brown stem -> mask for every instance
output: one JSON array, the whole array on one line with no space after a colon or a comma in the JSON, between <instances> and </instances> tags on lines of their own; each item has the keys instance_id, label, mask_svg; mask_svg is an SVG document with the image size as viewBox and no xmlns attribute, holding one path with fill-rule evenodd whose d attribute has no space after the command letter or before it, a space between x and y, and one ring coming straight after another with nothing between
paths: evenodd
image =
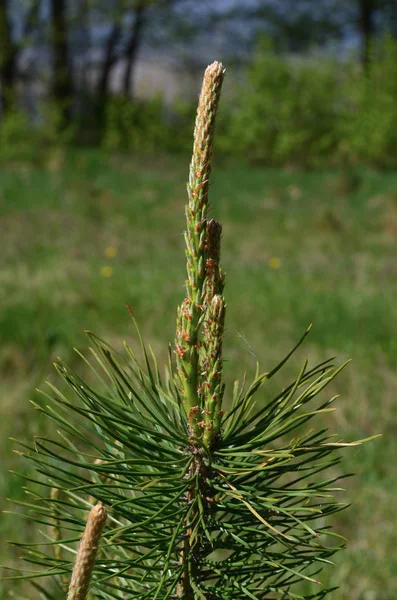
<instances>
[{"instance_id":1,"label":"brown stem","mask_svg":"<svg viewBox=\"0 0 397 600\"><path fill-rule=\"evenodd\" d=\"M89 514L86 527L78 551L73 571L70 585L67 600L86 600L97 553L100 539L107 517L107 513L102 504L98 504L92 508Z\"/></svg>"},{"instance_id":2,"label":"brown stem","mask_svg":"<svg viewBox=\"0 0 397 600\"><path fill-rule=\"evenodd\" d=\"M183 568L181 579L177 587L176 593L176 597L185 600L194 600L194 590L191 582L195 580L196 588L199 587L198 578L200 570L200 564L205 550L206 542L200 529L193 539L193 535L197 522L200 517L200 513L198 505L198 496L203 507L203 514L200 518L206 518L211 510L211 491L207 483L210 475L209 468L205 463L202 449L193 444L190 450L195 456L188 477L193 479L192 483L186 494L185 500L188 506L194 505L193 510L189 514L189 519L186 525L179 561ZM202 600L207 600L203 593Z\"/></svg>"}]
</instances>

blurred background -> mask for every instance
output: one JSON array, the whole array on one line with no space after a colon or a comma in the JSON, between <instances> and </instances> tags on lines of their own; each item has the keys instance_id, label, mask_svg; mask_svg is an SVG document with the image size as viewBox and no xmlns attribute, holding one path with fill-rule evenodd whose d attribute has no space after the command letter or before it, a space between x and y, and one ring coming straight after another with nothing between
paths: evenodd
<instances>
[{"instance_id":1,"label":"blurred background","mask_svg":"<svg viewBox=\"0 0 397 600\"><path fill-rule=\"evenodd\" d=\"M185 189L197 97L204 67L214 60L222 60L228 69L218 122L211 196L212 213L224 226L223 265L227 273L228 328L225 345L227 381L231 382L237 369L253 374L257 360L265 371L285 355L311 322L314 327L304 347L280 377L280 388L288 384L306 356L313 362L336 356L339 363L352 356L353 362L333 384L331 392L341 394L338 410L327 417L325 425L349 441L382 432L383 438L345 453L344 472L357 475L344 481L345 492L339 497L355 506L334 519L336 530L349 539L348 548L321 580L327 585L341 585L330 600L391 600L397 598L396 420L397 360L397 0L39 0L0 0L0 220L1 242L0 293L0 451L3 458L0 476L0 508L28 512L7 502L8 497L28 502L22 480L8 473L9 469L30 477L30 467L12 452L17 446L8 438L27 439L52 432L51 427L29 404L46 380L57 383L51 364L59 354L84 376L88 376L73 348L86 352L85 327L120 349L124 339L136 343L124 302L130 303L145 337L162 361L173 338L176 306L183 296L184 267L183 242ZM0 514L0 539L35 540L37 528L8 514ZM16 583L0 582L0 597L41 598ZM18 550L1 544L0 561L18 565Z\"/></svg>"}]
</instances>

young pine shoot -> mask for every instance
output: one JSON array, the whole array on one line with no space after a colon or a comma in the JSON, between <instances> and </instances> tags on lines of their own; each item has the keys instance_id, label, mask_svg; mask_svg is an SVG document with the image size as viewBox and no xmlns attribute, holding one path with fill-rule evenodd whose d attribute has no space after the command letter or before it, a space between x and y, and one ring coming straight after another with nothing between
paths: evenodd
<instances>
[{"instance_id":1,"label":"young pine shoot","mask_svg":"<svg viewBox=\"0 0 397 600\"><path fill-rule=\"evenodd\" d=\"M344 367L334 367L329 360L310 368L305 361L296 378L271 399L264 400L261 391L297 349L309 331L283 360L266 372L258 373L250 385L235 383L232 393L224 390L222 350L225 318L224 277L220 265L221 225L208 217L209 189L215 121L225 68L216 61L206 69L198 106L188 186L185 235L187 267L186 295L177 312L176 339L164 377L160 373L152 350L147 350L137 330L142 350L142 363L127 345L122 357L92 332L87 332L91 345L92 362L81 356L97 378L97 386L85 382L60 360L55 368L71 390L70 397L49 384L44 403L35 406L52 420L57 433L53 440L37 436L33 444L22 444L25 457L38 472L24 504L42 531L41 543L17 544L34 569L17 577L30 579L40 598L78 600L245 600L323 598L330 592L319 584L319 574L342 544L344 539L332 532L328 517L345 507L335 499L337 475L320 476L325 470L338 465L340 449L361 443L344 443L322 429L302 427L318 415L332 410L333 397L313 406L313 401ZM311 591L302 595L305 583Z\"/></svg>"}]
</instances>

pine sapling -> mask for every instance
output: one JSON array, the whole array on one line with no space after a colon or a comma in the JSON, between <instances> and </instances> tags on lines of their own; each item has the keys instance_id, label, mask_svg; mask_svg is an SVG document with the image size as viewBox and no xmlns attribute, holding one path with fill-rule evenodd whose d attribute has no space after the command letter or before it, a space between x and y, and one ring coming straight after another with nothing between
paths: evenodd
<instances>
[{"instance_id":1,"label":"pine sapling","mask_svg":"<svg viewBox=\"0 0 397 600\"><path fill-rule=\"evenodd\" d=\"M225 70L217 61L206 69L198 107L188 186L185 235L187 267L186 295L177 312L177 331L164 377L160 373L153 351L146 348L137 329L143 357L139 360L126 344L123 356L89 331L93 363L80 354L98 380L98 386L87 383L60 360L55 367L72 392L71 399L50 384L44 402L35 406L56 423L58 434L54 440L38 437L33 444L22 443L25 458L37 468L36 486L28 492L32 518L47 528L41 545L26 545L25 558L35 565L35 572L20 576L31 580L43 599L85 600L90 589L91 598L106 600L263 600L273 598L323 598L330 592L318 582L319 573L344 542L331 529L327 519L346 505L335 500L337 474L321 477L323 471L340 463L339 451L362 442L346 443L328 434L326 429L305 429L307 422L331 409L335 397L312 404L345 365L335 368L329 360L309 368L306 360L294 380L269 399L261 392L305 339L308 330L287 356L265 373L258 371L251 384L237 382L229 393L223 379L223 342L225 318L224 275L220 267L221 225L208 217L209 190L215 121ZM51 578L52 586L37 584L41 577ZM310 586L311 592L301 592L302 584Z\"/></svg>"}]
</instances>

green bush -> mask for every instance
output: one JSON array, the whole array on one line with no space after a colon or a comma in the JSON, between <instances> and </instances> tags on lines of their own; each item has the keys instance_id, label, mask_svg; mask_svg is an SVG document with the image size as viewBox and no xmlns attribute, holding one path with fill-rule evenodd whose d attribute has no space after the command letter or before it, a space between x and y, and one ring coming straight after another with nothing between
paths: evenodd
<instances>
[{"instance_id":1,"label":"green bush","mask_svg":"<svg viewBox=\"0 0 397 600\"><path fill-rule=\"evenodd\" d=\"M382 168L395 168L397 164L397 41L390 36L373 45L369 67L365 72L356 59L288 57L277 54L268 40L262 39L244 75L244 83L236 88L229 109L222 111L218 131L218 156L230 156L267 166L317 167L363 163ZM33 126L24 112L16 110L2 122L0 129L0 162L42 162L56 148L68 141L88 145L100 145L106 152L143 153L151 154L155 152L174 153L188 149L190 135L189 126L195 111L194 102L178 103L171 107L166 106L160 95L147 102L117 94L103 103L96 97L82 95L73 130L60 134L60 111L54 106L44 108L40 125Z\"/></svg>"},{"instance_id":2,"label":"green bush","mask_svg":"<svg viewBox=\"0 0 397 600\"><path fill-rule=\"evenodd\" d=\"M160 149L167 152L179 151L189 141L188 128L191 114L190 106L181 105L175 106L172 116L165 106L162 97L158 95L150 101L132 100L128 97L121 95L110 98L105 111L105 124L102 145L107 151L118 151L130 153L139 152L154 152Z\"/></svg>"},{"instance_id":3,"label":"green bush","mask_svg":"<svg viewBox=\"0 0 397 600\"><path fill-rule=\"evenodd\" d=\"M105 118L105 128L103 140L103 146L106 150L115 151L124 151L129 152L154 147L159 137L162 137L163 130L162 105L161 98L156 98L149 102L144 104L140 102L132 102L130 98L121 95L112 97L109 101L106 107Z\"/></svg>"},{"instance_id":4,"label":"green bush","mask_svg":"<svg viewBox=\"0 0 397 600\"><path fill-rule=\"evenodd\" d=\"M330 61L318 63L309 63L286 60L276 54L268 42L262 40L252 63L247 71L245 85L236 93L236 108L231 120L230 133L226 134L231 148L239 154L244 154L250 161L263 164L280 165L288 163L297 163L305 165L319 162L323 157L333 155L338 143L335 126L340 108L338 101L338 71L335 64Z\"/></svg>"},{"instance_id":5,"label":"green bush","mask_svg":"<svg viewBox=\"0 0 397 600\"><path fill-rule=\"evenodd\" d=\"M387 168L395 168L397 164L397 41L390 37L386 37L382 42L373 48L367 76L363 76L362 71L351 68L349 77L345 79L345 84L342 93L346 108L344 118L337 124L341 142L340 149L341 153L354 162L364 162Z\"/></svg>"},{"instance_id":6,"label":"green bush","mask_svg":"<svg viewBox=\"0 0 397 600\"><path fill-rule=\"evenodd\" d=\"M5 118L2 122L0 129L0 162L10 162L22 160L32 160L32 149L31 145L27 143L26 134L30 130L30 126L28 117L23 111L15 111Z\"/></svg>"},{"instance_id":7,"label":"green bush","mask_svg":"<svg viewBox=\"0 0 397 600\"><path fill-rule=\"evenodd\" d=\"M374 47L367 74L356 61L341 61L321 58L317 60L285 58L277 54L267 40L261 40L254 58L245 75L244 85L237 90L229 130L223 133L221 142L223 149L248 158L249 162L275 166L285 165L310 166L364 162L382 167L396 167L397 160L397 42L389 36Z\"/></svg>"},{"instance_id":8,"label":"green bush","mask_svg":"<svg viewBox=\"0 0 397 600\"><path fill-rule=\"evenodd\" d=\"M38 124L32 124L28 114L20 109L16 109L8 114L1 122L0 131L0 163L26 163L41 164L47 161L56 149L66 144L71 138L71 130L60 131L61 113L54 104L46 104L42 109L42 118Z\"/></svg>"}]
</instances>

